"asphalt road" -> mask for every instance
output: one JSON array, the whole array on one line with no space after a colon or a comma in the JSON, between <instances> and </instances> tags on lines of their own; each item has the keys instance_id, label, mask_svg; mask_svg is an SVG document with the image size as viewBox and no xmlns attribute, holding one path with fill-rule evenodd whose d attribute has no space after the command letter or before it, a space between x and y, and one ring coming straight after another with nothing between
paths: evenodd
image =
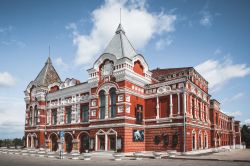
<instances>
[{"instance_id":1,"label":"asphalt road","mask_svg":"<svg viewBox=\"0 0 250 166\"><path fill-rule=\"evenodd\" d=\"M114 165L116 166L120 165L129 166L158 166L162 165L171 166L250 166L250 162L244 162L222 161L210 161L204 160L206 161L196 160L190 160L168 159L149 159L137 160L127 159L120 161L113 161L108 159L100 158L96 158L90 161L79 160L61 159L63 160L58 159L44 158L25 156L18 155L4 154L0 154L0 166L69 166L67 165L74 166L82 165L86 166L90 165L95 166L110 166Z\"/></svg>"}]
</instances>

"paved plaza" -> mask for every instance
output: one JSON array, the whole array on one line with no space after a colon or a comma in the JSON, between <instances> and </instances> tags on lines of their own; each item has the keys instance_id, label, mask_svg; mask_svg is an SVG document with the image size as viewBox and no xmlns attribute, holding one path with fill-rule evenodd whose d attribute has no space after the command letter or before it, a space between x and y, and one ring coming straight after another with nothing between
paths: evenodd
<instances>
[{"instance_id":1,"label":"paved plaza","mask_svg":"<svg viewBox=\"0 0 250 166\"><path fill-rule=\"evenodd\" d=\"M51 166L55 165L59 166L74 165L74 166L81 165L99 165L103 166L110 165L126 165L130 166L137 165L149 165L156 166L160 165L183 166L196 166L201 165L206 166L204 165L215 166L250 166L250 150L236 150L231 152L223 152L211 154L204 155L188 156L176 156L176 158L170 159L169 158L163 159L158 159L144 158L141 160L135 160L132 158L127 157L120 161L115 161L111 159L113 158L107 157L93 157L91 161L81 160L62 159L52 158L45 158L29 156L18 155L12 154L6 154L0 153L0 165L3 166L17 166L15 165L22 166Z\"/></svg>"}]
</instances>

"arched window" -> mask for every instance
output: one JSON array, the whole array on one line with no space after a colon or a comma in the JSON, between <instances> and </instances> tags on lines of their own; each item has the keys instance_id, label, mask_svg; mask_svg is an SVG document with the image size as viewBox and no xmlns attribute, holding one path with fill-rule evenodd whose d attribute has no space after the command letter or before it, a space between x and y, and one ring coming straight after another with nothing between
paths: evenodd
<instances>
[{"instance_id":1,"label":"arched window","mask_svg":"<svg viewBox=\"0 0 250 166\"><path fill-rule=\"evenodd\" d=\"M116 89L115 88L111 88L109 94L110 92L110 115L111 117L115 117L116 115L116 95L117 97L116 93Z\"/></svg>"},{"instance_id":2,"label":"arched window","mask_svg":"<svg viewBox=\"0 0 250 166\"><path fill-rule=\"evenodd\" d=\"M100 108L99 106L100 113L99 117L100 115L100 119L104 119L105 117L105 101L106 103L105 96L105 91L103 90L101 90L99 94Z\"/></svg>"},{"instance_id":3,"label":"arched window","mask_svg":"<svg viewBox=\"0 0 250 166\"><path fill-rule=\"evenodd\" d=\"M33 109L31 105L29 115L29 123L31 127L33 125L32 121L33 123Z\"/></svg>"},{"instance_id":4,"label":"arched window","mask_svg":"<svg viewBox=\"0 0 250 166\"><path fill-rule=\"evenodd\" d=\"M38 111L37 104L34 108L34 122L36 126L38 123Z\"/></svg>"}]
</instances>

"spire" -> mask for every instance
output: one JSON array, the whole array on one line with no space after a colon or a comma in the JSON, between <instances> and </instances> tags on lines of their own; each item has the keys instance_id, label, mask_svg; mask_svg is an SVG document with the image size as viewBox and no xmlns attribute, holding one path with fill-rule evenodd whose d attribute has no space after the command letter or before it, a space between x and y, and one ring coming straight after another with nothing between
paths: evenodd
<instances>
[{"instance_id":1,"label":"spire","mask_svg":"<svg viewBox=\"0 0 250 166\"><path fill-rule=\"evenodd\" d=\"M131 58L137 54L135 50L130 42L126 36L122 26L121 24L121 22L116 30L116 32L112 39L104 51L104 53L107 53L115 55L117 58L118 59L125 57Z\"/></svg>"},{"instance_id":2,"label":"spire","mask_svg":"<svg viewBox=\"0 0 250 166\"><path fill-rule=\"evenodd\" d=\"M51 58L49 56L44 66L34 81L37 86L43 86L47 87L48 85L53 83L56 82L61 82L61 80L58 74L52 64Z\"/></svg>"},{"instance_id":3,"label":"spire","mask_svg":"<svg viewBox=\"0 0 250 166\"><path fill-rule=\"evenodd\" d=\"M45 64L52 64L50 56L49 56Z\"/></svg>"},{"instance_id":4,"label":"spire","mask_svg":"<svg viewBox=\"0 0 250 166\"><path fill-rule=\"evenodd\" d=\"M125 34L125 32L121 24L122 23L120 23L116 31L117 34L121 32Z\"/></svg>"}]
</instances>

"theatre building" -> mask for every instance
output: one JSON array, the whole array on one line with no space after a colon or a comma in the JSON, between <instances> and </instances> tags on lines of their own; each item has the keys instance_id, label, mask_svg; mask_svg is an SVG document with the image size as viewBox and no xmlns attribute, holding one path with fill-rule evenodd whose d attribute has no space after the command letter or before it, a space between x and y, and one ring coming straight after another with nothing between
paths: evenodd
<instances>
[{"instance_id":1,"label":"theatre building","mask_svg":"<svg viewBox=\"0 0 250 166\"><path fill-rule=\"evenodd\" d=\"M197 152L223 146L234 148L240 145L240 122L220 111L220 103L210 97L208 89L208 83L193 67L157 69L150 70L147 62L143 55L137 53L127 38L125 32L120 23L112 39L103 52L94 63L91 68L87 70L89 77L85 83L73 78L68 78L64 81L61 80L52 63L49 57L44 66L38 75L27 87L25 91L26 112L25 121L25 139L27 148L46 148L56 152L61 143L65 151L68 152L77 151L82 152L87 151L112 151L123 152L156 151L176 150L179 152Z\"/></svg>"}]
</instances>

